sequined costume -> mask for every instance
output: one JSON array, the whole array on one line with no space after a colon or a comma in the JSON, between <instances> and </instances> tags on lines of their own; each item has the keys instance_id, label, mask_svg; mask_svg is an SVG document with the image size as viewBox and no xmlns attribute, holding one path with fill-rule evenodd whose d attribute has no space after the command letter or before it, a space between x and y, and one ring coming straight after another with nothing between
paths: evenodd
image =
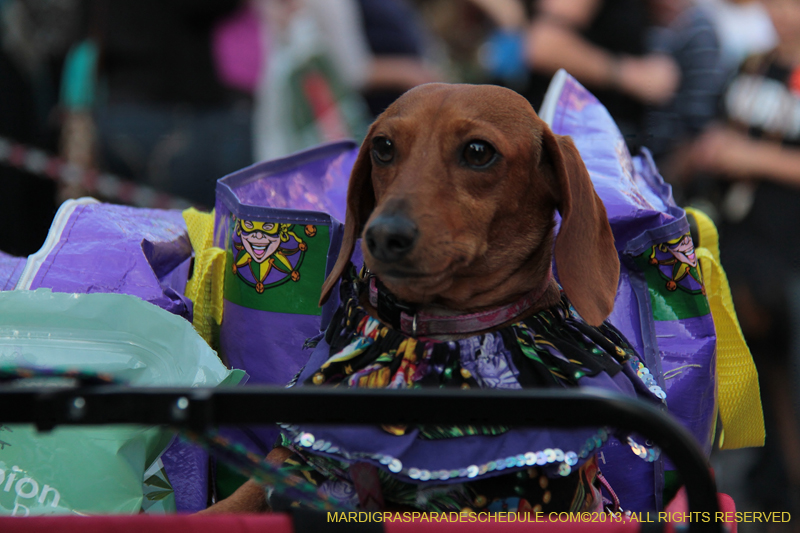
<instances>
[{"instance_id":1,"label":"sequined costume","mask_svg":"<svg viewBox=\"0 0 800 533\"><path fill-rule=\"evenodd\" d=\"M284 444L296 452L284 465L319 486L319 490L357 508L367 507L361 474L353 475L353 465L369 465L380 482L380 491L366 498L380 502L379 507L404 507L441 512L460 511L467 508L477 511L589 511L601 509L600 479L594 453L609 437L608 429L562 430L493 426L388 426L364 428L286 425L284 429ZM373 319L359 303L359 294L366 284L354 272L340 284L341 304L326 334L326 353L316 353L298 378L297 386L326 386L404 389L427 387L512 389L592 385L661 402L665 396L623 336L611 324L590 327L577 315L564 294L557 305L500 330L452 342L410 337ZM629 442L633 450L645 460L655 460L659 450Z\"/></svg>"}]
</instances>

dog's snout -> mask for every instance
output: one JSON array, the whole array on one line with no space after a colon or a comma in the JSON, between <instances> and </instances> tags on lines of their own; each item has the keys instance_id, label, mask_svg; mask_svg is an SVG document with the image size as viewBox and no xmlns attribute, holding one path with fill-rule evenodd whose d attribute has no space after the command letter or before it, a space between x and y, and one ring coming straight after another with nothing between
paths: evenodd
<instances>
[{"instance_id":1,"label":"dog's snout","mask_svg":"<svg viewBox=\"0 0 800 533\"><path fill-rule=\"evenodd\" d=\"M418 235L418 229L415 223L407 217L397 214L377 216L370 224L365 234L366 243L369 251L376 259L385 262L395 262L405 257L415 246Z\"/></svg>"}]
</instances>

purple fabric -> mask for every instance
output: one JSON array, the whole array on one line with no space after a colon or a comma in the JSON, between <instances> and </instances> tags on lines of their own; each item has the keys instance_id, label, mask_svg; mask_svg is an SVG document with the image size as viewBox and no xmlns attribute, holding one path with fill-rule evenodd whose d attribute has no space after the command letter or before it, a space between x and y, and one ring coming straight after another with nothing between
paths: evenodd
<instances>
[{"instance_id":1,"label":"purple fabric","mask_svg":"<svg viewBox=\"0 0 800 533\"><path fill-rule=\"evenodd\" d=\"M609 439L597 455L599 468L622 500L625 509L638 510L650 510L658 508L656 494L660 495L663 484L663 466L658 463L648 463L632 456L631 450L627 444L616 439ZM652 322L646 304L637 312L637 294L632 285L631 272L623 261L620 266L620 281L618 287L615 307L609 319L626 337L641 356L648 352L643 338L653 338L654 334L641 328L650 328ZM648 361L649 369L659 368L658 361Z\"/></svg>"},{"instance_id":2,"label":"purple fabric","mask_svg":"<svg viewBox=\"0 0 800 533\"><path fill-rule=\"evenodd\" d=\"M388 456L400 460L404 468L415 468L433 471L446 470L462 470L473 465L481 465L491 461L516 457L531 452L536 453L548 448L579 453L584 444L598 432L596 428L560 430L545 428L516 428L500 435L486 436L474 436L432 440L417 438L418 430L414 429L401 436L391 435L380 427L312 425L304 424L301 428L297 426L286 427L287 436L296 438L305 433L313 434L316 444L323 442L339 449L335 453L316 450L315 453L332 457L363 460L389 472L389 467L380 461L380 456ZM632 397L638 396L657 401L627 365L613 377L603 373L593 377L584 377L579 380L580 386L597 388ZM313 353L296 386L301 386L328 358L329 346L322 340ZM446 480L429 481L430 484L457 483L465 481L462 476ZM490 477L506 473L505 469L473 476L477 478ZM549 474L555 476L558 464L544 465ZM404 481L414 483L421 482L399 474L393 474ZM475 354L470 350L461 356L468 359ZM468 362L462 362L463 368L470 368ZM625 448L628 456L632 456L631 450Z\"/></svg>"},{"instance_id":3,"label":"purple fabric","mask_svg":"<svg viewBox=\"0 0 800 533\"><path fill-rule=\"evenodd\" d=\"M187 319L191 315L186 300L173 289L162 287L158 274L167 275L190 257L192 251L181 212L138 208L97 203L77 206L67 221L60 238L41 265L32 281L30 289L45 287L58 292L79 293L117 293L133 295Z\"/></svg>"},{"instance_id":4,"label":"purple fabric","mask_svg":"<svg viewBox=\"0 0 800 533\"><path fill-rule=\"evenodd\" d=\"M217 220L214 237L215 245L222 247L226 242L228 226L220 226L221 212L232 212L239 217L252 217L257 220L271 217L278 218L294 217L311 222L318 219L313 214L322 215L319 221L328 221L330 216L339 221L345 220L346 206L346 193L350 173L359 148L349 140L324 145L280 159L256 164L219 180L217 186Z\"/></svg>"},{"instance_id":5,"label":"purple fabric","mask_svg":"<svg viewBox=\"0 0 800 533\"><path fill-rule=\"evenodd\" d=\"M608 320L620 330L639 354L645 354L645 345L643 339L642 326L643 318L639 313L631 312L631 303L636 302L636 295L632 287L631 274L629 269L625 263L621 263L620 268L620 277L618 285L615 306ZM647 322L647 317L645 316L645 322Z\"/></svg>"},{"instance_id":6,"label":"purple fabric","mask_svg":"<svg viewBox=\"0 0 800 533\"><path fill-rule=\"evenodd\" d=\"M164 288L170 288L181 294L185 293L187 282L191 271L193 258L189 257L165 274L159 277L160 285Z\"/></svg>"},{"instance_id":7,"label":"purple fabric","mask_svg":"<svg viewBox=\"0 0 800 533\"><path fill-rule=\"evenodd\" d=\"M259 206L326 212L340 221L344 221L346 209L346 194L350 173L358 152L351 143L342 143L343 151L331 158L321 158L312 160L304 164L271 170L269 178L270 186L265 188L265 182L256 176L236 190L241 202Z\"/></svg>"},{"instance_id":8,"label":"purple fabric","mask_svg":"<svg viewBox=\"0 0 800 533\"><path fill-rule=\"evenodd\" d=\"M25 266L26 259L22 257L15 257L0 251L0 290L13 290Z\"/></svg>"},{"instance_id":9,"label":"purple fabric","mask_svg":"<svg viewBox=\"0 0 800 533\"><path fill-rule=\"evenodd\" d=\"M644 231L659 228L684 216L684 212L675 205L671 192L671 187L663 182L655 169L650 167L639 157L632 159L621 133L607 111L598 100L575 80L568 76L558 99L551 127L556 134L571 135L590 173L595 189L605 205L614 232L616 245L620 251L633 239L639 237Z\"/></svg>"},{"instance_id":10,"label":"purple fabric","mask_svg":"<svg viewBox=\"0 0 800 533\"><path fill-rule=\"evenodd\" d=\"M351 141L341 141L322 145L276 160L259 163L218 180L214 237L214 245L228 251L231 237L230 232L232 218L243 218L330 226L330 240L326 272L330 272L336 260L341 243L346 209L346 196L350 173L358 152L358 146ZM338 305L338 296L334 293L322 310L320 329L324 330L332 314Z\"/></svg>"},{"instance_id":11,"label":"purple fabric","mask_svg":"<svg viewBox=\"0 0 800 533\"><path fill-rule=\"evenodd\" d=\"M319 332L320 316L276 313L246 308L225 300L223 312L225 327L220 330L220 347L227 360L228 367L246 370L250 377L249 384L273 384L282 385L288 383L306 362L311 352L302 348L306 340Z\"/></svg>"},{"instance_id":12,"label":"purple fabric","mask_svg":"<svg viewBox=\"0 0 800 533\"><path fill-rule=\"evenodd\" d=\"M177 512L193 513L207 508L208 492L208 485L209 459L208 454L199 447L176 438L161 457L164 467L174 491Z\"/></svg>"},{"instance_id":13,"label":"purple fabric","mask_svg":"<svg viewBox=\"0 0 800 533\"><path fill-rule=\"evenodd\" d=\"M159 276L159 282L164 291L166 296L172 301L180 300L183 304L183 309L177 306L182 312L185 308L185 313L184 317L191 322L193 319L193 303L185 294L186 285L188 280L192 265L193 257L189 257L173 269L163 276Z\"/></svg>"},{"instance_id":14,"label":"purple fabric","mask_svg":"<svg viewBox=\"0 0 800 533\"><path fill-rule=\"evenodd\" d=\"M696 437L706 454L710 454L714 435L714 427L713 420L709 420L710 415L716 412L715 359L716 336L711 314L704 316L671 321L655 321L655 332L658 340L663 375L665 379L669 409Z\"/></svg>"}]
</instances>

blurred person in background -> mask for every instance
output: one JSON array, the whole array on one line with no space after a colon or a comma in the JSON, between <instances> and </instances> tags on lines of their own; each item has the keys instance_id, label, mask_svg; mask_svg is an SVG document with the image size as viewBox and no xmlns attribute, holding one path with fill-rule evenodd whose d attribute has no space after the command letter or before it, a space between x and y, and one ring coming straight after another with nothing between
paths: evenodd
<instances>
[{"instance_id":1,"label":"blurred person in background","mask_svg":"<svg viewBox=\"0 0 800 533\"><path fill-rule=\"evenodd\" d=\"M79 31L80 17L79 0L0 0L0 139L6 143L19 143L27 147L37 147L53 152L57 144L58 117L57 108L58 94L57 81L63 57ZM10 156L0 153L0 251L19 256L29 255L39 249L45 239L56 208L56 184L48 178L11 166L6 159Z\"/></svg>"},{"instance_id":2,"label":"blurred person in background","mask_svg":"<svg viewBox=\"0 0 800 533\"><path fill-rule=\"evenodd\" d=\"M368 110L357 92L365 83L369 74L370 53L362 29L358 7L354 0L256 0L266 38L264 60L255 94L253 148L257 160L271 160L321 143L350 138L360 138L366 130L369 119Z\"/></svg>"},{"instance_id":3,"label":"blurred person in background","mask_svg":"<svg viewBox=\"0 0 800 533\"><path fill-rule=\"evenodd\" d=\"M709 7L696 4L693 0L649 0L650 15L653 26L648 32L647 47L650 52L667 54L675 60L680 70L680 82L672 98L660 105L649 106L646 112L644 145L651 151L662 174L669 180L685 158L688 146L709 124L717 116L719 100L729 73L724 66L720 44Z\"/></svg>"},{"instance_id":4,"label":"blurred person in background","mask_svg":"<svg viewBox=\"0 0 800 533\"><path fill-rule=\"evenodd\" d=\"M703 190L719 207L721 257L726 268L740 323L759 370L767 431L766 445L748 479L751 496L766 510L797 511L800 501L800 434L798 427L800 344L800 5L797 0L763 0L779 41L774 50L747 59L725 91L723 102L725 122L704 133L691 147L687 176L709 175L717 188Z\"/></svg>"},{"instance_id":5,"label":"blurred person in background","mask_svg":"<svg viewBox=\"0 0 800 533\"><path fill-rule=\"evenodd\" d=\"M752 55L764 53L775 47L777 38L770 17L759 0L696 0L697 4L704 6L712 18L718 33L721 47L721 59L725 68L737 70L743 60Z\"/></svg>"},{"instance_id":6,"label":"blurred person in background","mask_svg":"<svg viewBox=\"0 0 800 533\"><path fill-rule=\"evenodd\" d=\"M438 59L440 66L455 80L465 83L494 83L507 86L514 85L515 79L509 80L506 71L511 71L511 78L515 78L519 70L525 68L521 61L521 33L527 22L526 9L523 0L415 0L420 14L433 35L440 51ZM507 44L494 50L492 38L507 35Z\"/></svg>"},{"instance_id":7,"label":"blurred person in background","mask_svg":"<svg viewBox=\"0 0 800 533\"><path fill-rule=\"evenodd\" d=\"M372 73L362 90L372 116L376 117L404 92L417 85L430 82L443 80L443 75L434 68L430 59L431 36L423 20L415 7L407 0L358 0L361 16L362 26L372 57Z\"/></svg>"},{"instance_id":8,"label":"blurred person in background","mask_svg":"<svg viewBox=\"0 0 800 533\"><path fill-rule=\"evenodd\" d=\"M317 144L347 138L361 140L372 117L360 94L382 95L382 102L375 102L375 112L380 112L391 94L395 97L418 84L442 80L442 76L426 62L416 49L419 45L415 29L407 27L413 17L406 5L398 0L360 3L356 0L257 0L268 37L261 78L256 93L254 144L257 159L264 160L280 157ZM393 31L407 42L394 41L373 31L375 53L370 47L363 16L368 16L371 24L391 15L406 18L382 21L382 31Z\"/></svg>"},{"instance_id":9,"label":"blurred person in background","mask_svg":"<svg viewBox=\"0 0 800 533\"><path fill-rule=\"evenodd\" d=\"M661 105L672 100L680 81L680 70L673 58L665 54L647 54L645 36L648 21L647 4L638 0L537 0L534 4L533 19L527 31L525 56L532 74L527 97L538 110L553 74L560 68L564 68L590 90L606 107L625 136L629 146L634 150L642 145L646 105Z\"/></svg>"},{"instance_id":10,"label":"blurred person in background","mask_svg":"<svg viewBox=\"0 0 800 533\"><path fill-rule=\"evenodd\" d=\"M216 179L252 163L250 146L251 110L247 97L221 83L212 58L212 29L239 5L239 0L87 0L86 32L99 49L98 80L98 100L94 107L100 164L103 169L206 206L213 206Z\"/></svg>"}]
</instances>

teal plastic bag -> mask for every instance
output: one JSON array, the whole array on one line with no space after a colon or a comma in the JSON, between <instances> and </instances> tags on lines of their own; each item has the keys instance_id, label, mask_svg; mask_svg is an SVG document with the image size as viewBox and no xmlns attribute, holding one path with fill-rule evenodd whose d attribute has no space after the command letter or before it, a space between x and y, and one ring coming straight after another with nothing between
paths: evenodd
<instances>
[{"instance_id":1,"label":"teal plastic bag","mask_svg":"<svg viewBox=\"0 0 800 533\"><path fill-rule=\"evenodd\" d=\"M47 369L69 369L110 374L119 380L135 386L213 386L238 383L246 374L237 370L227 370L214 352L184 319L132 296L120 294L69 294L40 290L0 292L0 366L20 366ZM123 426L60 428L44 433L29 425L3 425L0 413L0 515L29 516L52 514L93 514L138 513L146 502L144 493L159 487L143 488L144 475L175 436L166 427ZM168 483L157 483L163 492L169 492Z\"/></svg>"}]
</instances>

